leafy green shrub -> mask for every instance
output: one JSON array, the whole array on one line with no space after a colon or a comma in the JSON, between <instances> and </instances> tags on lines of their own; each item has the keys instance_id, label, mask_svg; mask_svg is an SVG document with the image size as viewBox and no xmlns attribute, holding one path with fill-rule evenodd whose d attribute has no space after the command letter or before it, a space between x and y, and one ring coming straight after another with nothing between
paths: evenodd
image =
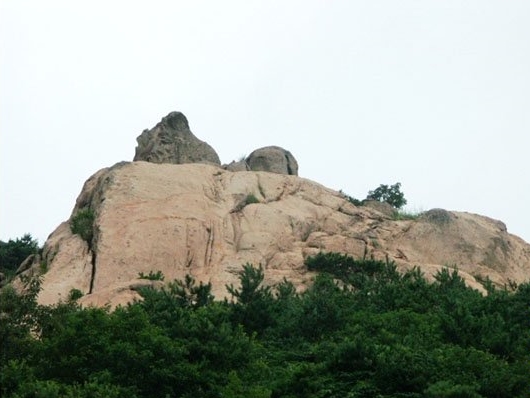
<instances>
[{"instance_id":1,"label":"leafy green shrub","mask_svg":"<svg viewBox=\"0 0 530 398\"><path fill-rule=\"evenodd\" d=\"M154 281L156 280L160 281L164 281L165 278L162 272L163 271L158 270L155 274L153 271L149 271L149 275L148 273L147 275L142 272L139 273L138 276L139 279L145 279Z\"/></svg>"},{"instance_id":2,"label":"leafy green shrub","mask_svg":"<svg viewBox=\"0 0 530 398\"><path fill-rule=\"evenodd\" d=\"M350 196L347 196L347 200L351 203L356 206L360 206L364 205L364 202L361 200L354 198Z\"/></svg>"},{"instance_id":3,"label":"leafy green shrub","mask_svg":"<svg viewBox=\"0 0 530 398\"><path fill-rule=\"evenodd\" d=\"M82 239L89 243L92 241L93 235L93 226L95 218L94 212L89 208L83 208L78 211L73 217L70 225L72 233L80 235Z\"/></svg>"},{"instance_id":4,"label":"leafy green shrub","mask_svg":"<svg viewBox=\"0 0 530 398\"><path fill-rule=\"evenodd\" d=\"M367 200L374 200L382 202L386 202L397 209L401 208L408 203L404 196L404 193L401 192L401 183L397 182L396 184L389 186L382 183L379 187L372 191L368 191Z\"/></svg>"},{"instance_id":5,"label":"leafy green shrub","mask_svg":"<svg viewBox=\"0 0 530 398\"><path fill-rule=\"evenodd\" d=\"M364 202L361 200L359 200L347 194L341 190L339 190L339 193L343 195L345 199L346 199L352 204L356 206L363 206Z\"/></svg>"},{"instance_id":6,"label":"leafy green shrub","mask_svg":"<svg viewBox=\"0 0 530 398\"><path fill-rule=\"evenodd\" d=\"M254 204L254 203L258 203L260 202L258 198L252 193L251 193L247 195L245 199L245 205Z\"/></svg>"},{"instance_id":7,"label":"leafy green shrub","mask_svg":"<svg viewBox=\"0 0 530 398\"><path fill-rule=\"evenodd\" d=\"M83 293L81 290L74 288L70 290L68 297L68 301L73 302L74 302L83 297Z\"/></svg>"},{"instance_id":8,"label":"leafy green shrub","mask_svg":"<svg viewBox=\"0 0 530 398\"><path fill-rule=\"evenodd\" d=\"M0 241L0 272L13 273L29 255L38 253L39 249L37 240L33 239L30 234L24 234L21 238L11 239L7 242Z\"/></svg>"}]
</instances>

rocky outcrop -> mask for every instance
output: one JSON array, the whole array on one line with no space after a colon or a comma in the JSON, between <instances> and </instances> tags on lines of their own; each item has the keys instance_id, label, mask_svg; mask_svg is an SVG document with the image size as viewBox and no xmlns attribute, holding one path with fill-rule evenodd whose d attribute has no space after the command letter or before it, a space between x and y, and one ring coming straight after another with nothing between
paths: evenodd
<instances>
[{"instance_id":1,"label":"rocky outcrop","mask_svg":"<svg viewBox=\"0 0 530 398\"><path fill-rule=\"evenodd\" d=\"M250 169L246 161L247 160L241 160L239 161L233 161L227 165L223 165L223 169L234 172L243 171L249 171Z\"/></svg>"},{"instance_id":2,"label":"rocky outcrop","mask_svg":"<svg viewBox=\"0 0 530 398\"><path fill-rule=\"evenodd\" d=\"M223 169L234 172L243 171L264 171L278 174L293 175L298 175L298 164L295 158L289 151L277 146L269 146L255 150L246 158L239 161L232 161L231 163L223 165Z\"/></svg>"},{"instance_id":3,"label":"rocky outcrop","mask_svg":"<svg viewBox=\"0 0 530 398\"><path fill-rule=\"evenodd\" d=\"M245 160L245 161L251 171L265 171L280 174L293 175L298 176L298 164L295 158L289 151L277 146L269 146L267 147L259 148L251 153Z\"/></svg>"},{"instance_id":4,"label":"rocky outcrop","mask_svg":"<svg viewBox=\"0 0 530 398\"><path fill-rule=\"evenodd\" d=\"M362 202L364 206L366 206L375 210L383 214L388 217L392 217L396 211L396 209L388 203L375 200L374 200L367 199Z\"/></svg>"},{"instance_id":5,"label":"rocky outcrop","mask_svg":"<svg viewBox=\"0 0 530 398\"><path fill-rule=\"evenodd\" d=\"M172 112L165 117L151 130L144 130L137 140L138 144L134 158L134 162L142 160L154 163L171 163L175 164L198 163L208 163L220 165L220 160L215 150L207 143L198 139L191 131L186 117L181 112Z\"/></svg>"},{"instance_id":6,"label":"rocky outcrop","mask_svg":"<svg viewBox=\"0 0 530 398\"><path fill-rule=\"evenodd\" d=\"M198 139L191 131L186 117L180 112L171 112L151 130L144 130L137 140L138 144L133 161L145 161L155 163L185 164L190 163L208 163L216 165L221 164L218 156L214 149L207 143ZM279 174L298 175L298 165L296 160L290 152L280 147L274 146L268 146L253 151L248 158L222 166L227 171L265 171Z\"/></svg>"},{"instance_id":7,"label":"rocky outcrop","mask_svg":"<svg viewBox=\"0 0 530 398\"><path fill-rule=\"evenodd\" d=\"M88 207L95 212L93 238L89 244L71 232L68 222L64 222L50 235L42 254L48 270L44 275L39 299L41 303L53 303L66 298L71 289L79 289L85 294L80 303L100 305L125 303L137 297L138 286L146 282L138 278L140 273L162 271L168 281L191 274L199 281L212 282L215 296L219 299L227 294L225 284L238 284L237 273L246 262L264 266L266 283L273 284L287 278L301 291L309 284L314 276L304 265L304 259L321 251L335 251L360 257L366 254L380 259L391 258L403 270L418 265L429 278L444 266L456 266L469 285L482 290L479 281L488 278L498 285L527 281L530 275L530 245L507 232L503 223L482 216L438 209L429 211L415 220L394 221L391 216L368 206L356 207L341 194L309 180L294 176L260 172L233 173L211 165L197 164L174 165L131 162L101 170L88 180L79 196L73 215L80 209ZM39 265L35 264L32 269L39 273Z\"/></svg>"}]
</instances>

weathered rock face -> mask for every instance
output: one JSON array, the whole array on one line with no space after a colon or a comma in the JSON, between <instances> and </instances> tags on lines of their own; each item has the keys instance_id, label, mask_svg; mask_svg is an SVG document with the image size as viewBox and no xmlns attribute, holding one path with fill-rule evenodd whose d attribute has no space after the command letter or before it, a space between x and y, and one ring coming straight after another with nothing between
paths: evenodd
<instances>
[{"instance_id":1,"label":"weathered rock face","mask_svg":"<svg viewBox=\"0 0 530 398\"><path fill-rule=\"evenodd\" d=\"M267 147L259 148L251 153L245 161L251 171L265 171L280 174L293 175L298 176L298 164L295 158L289 151L277 146L269 146Z\"/></svg>"},{"instance_id":2,"label":"weathered rock face","mask_svg":"<svg viewBox=\"0 0 530 398\"><path fill-rule=\"evenodd\" d=\"M385 202L382 202L374 200L364 200L363 205L373 209L383 214L388 217L392 217L392 216L396 211L396 209L389 204Z\"/></svg>"},{"instance_id":3,"label":"weathered rock face","mask_svg":"<svg viewBox=\"0 0 530 398\"><path fill-rule=\"evenodd\" d=\"M243 171L248 171L250 170L248 165L246 161L244 160L240 160L242 161L233 161L227 165L223 165L223 169L234 172Z\"/></svg>"},{"instance_id":4,"label":"weathered rock face","mask_svg":"<svg viewBox=\"0 0 530 398\"><path fill-rule=\"evenodd\" d=\"M220 165L220 160L215 150L207 143L198 139L190 130L186 117L181 112L172 112L165 117L152 130L144 130L137 140L138 144L134 158L135 162L141 160L156 163L171 163L175 164L196 163L209 163Z\"/></svg>"},{"instance_id":5,"label":"weathered rock face","mask_svg":"<svg viewBox=\"0 0 530 398\"><path fill-rule=\"evenodd\" d=\"M444 266L457 266L469 285L482 290L479 280L488 277L496 284L527 281L530 276L530 245L519 238L508 233L503 223L477 215L436 209L427 212L416 220L394 221L389 216L370 207L356 207L340 194L311 181L294 176L260 172L232 173L210 165L195 164L177 165L134 162L120 164L100 171L87 181L78 199L73 214L82 208L89 207L95 211L94 239L89 244L71 232L68 222L61 224L51 235L45 245L43 256L48 266L39 300L43 303L53 303L66 298L71 288L79 289L85 294L80 303L100 305L125 303L137 297L138 286L152 282L138 279L139 272L162 271L168 281L190 274L200 281L212 282L215 296L219 299L227 295L225 284L238 284L237 273L245 263L262 264L265 270L265 282L274 285L285 277L301 290L311 282L313 275L304 267L304 259L321 251L335 251L359 257L366 253L380 259L392 258L402 270L419 265L429 278ZM251 203L245 198L252 193L260 203ZM38 263L32 268L38 272Z\"/></svg>"}]
</instances>

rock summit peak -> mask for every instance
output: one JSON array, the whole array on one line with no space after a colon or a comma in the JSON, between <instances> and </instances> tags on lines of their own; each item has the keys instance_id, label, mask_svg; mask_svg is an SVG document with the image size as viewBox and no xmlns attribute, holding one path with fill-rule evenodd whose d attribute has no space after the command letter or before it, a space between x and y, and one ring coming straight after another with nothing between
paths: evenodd
<instances>
[{"instance_id":1,"label":"rock summit peak","mask_svg":"<svg viewBox=\"0 0 530 398\"><path fill-rule=\"evenodd\" d=\"M187 118L182 112L173 111L163 118L154 128L144 130L137 140L138 144L133 161L145 161L156 163L184 164L189 163L206 163L221 166L218 154L209 144L199 139L191 132ZM246 159L223 165L223 169L231 171L265 171L279 174L298 175L298 163L290 152L278 146L268 146L254 150Z\"/></svg>"}]
</instances>

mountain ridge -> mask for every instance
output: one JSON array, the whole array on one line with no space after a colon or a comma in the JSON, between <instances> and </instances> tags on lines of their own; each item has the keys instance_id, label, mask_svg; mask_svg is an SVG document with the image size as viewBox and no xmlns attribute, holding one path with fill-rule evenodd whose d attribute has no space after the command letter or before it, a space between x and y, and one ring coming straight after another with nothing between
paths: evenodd
<instances>
[{"instance_id":1,"label":"mountain ridge","mask_svg":"<svg viewBox=\"0 0 530 398\"><path fill-rule=\"evenodd\" d=\"M189 274L202 283L212 283L214 295L219 298L226 297L225 286L237 283L239 267L247 263L264 266L265 282L271 285L288 278L300 292L310 285L316 273L307 271L304 260L321 252L337 252L359 258L367 256L394 262L402 272L418 265L430 280L444 267L457 268L468 285L485 293L483 282L489 279L495 285L512 287L530 278L530 245L508 231L503 222L471 213L432 209L412 219L396 219L396 209L386 203L366 201L361 205L342 193L298 176L298 164L292 153L278 146L258 148L245 158L222 166L214 149L191 132L187 118L180 112L171 112L152 128L144 130L138 138L133 162L121 162L98 171L85 182L69 219L61 224L48 237L41 254L29 258L19 267L21 272L36 274L44 272L39 300L46 305L66 300L73 289L83 294L80 303L98 305L120 305L139 297L137 292L140 287L160 283L139 277L160 271L168 280L182 279Z\"/></svg>"},{"instance_id":2,"label":"mountain ridge","mask_svg":"<svg viewBox=\"0 0 530 398\"><path fill-rule=\"evenodd\" d=\"M357 257L368 256L395 261L401 271L418 265L429 279L443 267L456 266L468 285L484 292L482 281L489 278L497 286L526 282L530 273L530 245L507 231L502 222L475 214L434 209L426 212L414 220L394 220L388 213L370 206L354 206L343 194L301 177L260 171L227 171L218 166L203 164L159 164L137 161L120 163L96 172L84 185L69 220L64 222L49 236L40 259L34 259L31 271L36 272L46 263L39 300L46 305L65 299L73 288L85 294L79 302L86 305L124 304L138 297L138 287L155 282L137 278L143 273L162 271L167 280L182 279L187 273L206 283L211 281L217 298L226 296L225 286L236 282L241 265L248 263L264 266L266 284L275 284L287 278L303 291L316 275L304 266L304 259L320 252L339 252ZM81 209L91 209L95 215L92 242L86 242L71 230L72 220Z\"/></svg>"}]
</instances>

